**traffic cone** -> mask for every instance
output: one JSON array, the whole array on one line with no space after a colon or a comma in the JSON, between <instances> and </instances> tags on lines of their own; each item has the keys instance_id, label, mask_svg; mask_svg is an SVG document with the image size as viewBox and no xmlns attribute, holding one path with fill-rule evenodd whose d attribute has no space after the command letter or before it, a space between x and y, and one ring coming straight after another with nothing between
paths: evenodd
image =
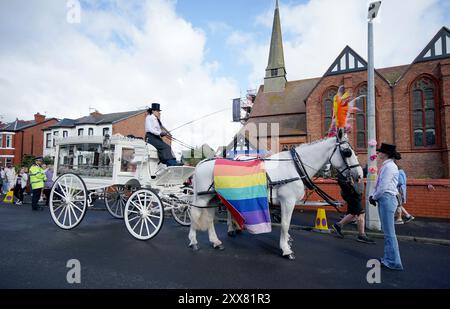
<instances>
[{"instance_id":1,"label":"traffic cone","mask_svg":"<svg viewBox=\"0 0 450 309\"><path fill-rule=\"evenodd\" d=\"M317 212L315 223L314 231L324 233L330 233L330 231L328 227L325 209L318 209Z\"/></svg>"},{"instance_id":2,"label":"traffic cone","mask_svg":"<svg viewBox=\"0 0 450 309\"><path fill-rule=\"evenodd\" d=\"M2 201L5 203L13 203L14 195L14 193L11 189L5 196L4 200Z\"/></svg>"}]
</instances>

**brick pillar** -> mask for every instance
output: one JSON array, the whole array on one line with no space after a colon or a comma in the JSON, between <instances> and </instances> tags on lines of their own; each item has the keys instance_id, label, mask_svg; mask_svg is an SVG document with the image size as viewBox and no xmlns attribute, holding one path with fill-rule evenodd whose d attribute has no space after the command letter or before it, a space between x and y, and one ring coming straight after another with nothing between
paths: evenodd
<instances>
[{"instance_id":1,"label":"brick pillar","mask_svg":"<svg viewBox=\"0 0 450 309\"><path fill-rule=\"evenodd\" d=\"M450 62L445 63L441 63L440 71L442 92L441 97L441 129L443 146L446 150L443 154L443 161L445 170L444 174L446 178L450 178Z\"/></svg>"}]
</instances>

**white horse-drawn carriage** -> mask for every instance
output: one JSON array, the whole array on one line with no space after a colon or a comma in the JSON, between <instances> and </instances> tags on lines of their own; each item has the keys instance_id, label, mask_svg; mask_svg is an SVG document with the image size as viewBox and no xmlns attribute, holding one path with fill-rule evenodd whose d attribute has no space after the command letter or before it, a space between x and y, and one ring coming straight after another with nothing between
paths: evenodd
<instances>
[{"instance_id":1,"label":"white horse-drawn carriage","mask_svg":"<svg viewBox=\"0 0 450 309\"><path fill-rule=\"evenodd\" d=\"M117 136L107 137L95 136L79 136L61 139L57 145L54 168L54 182L50 195L50 210L53 221L61 228L67 230L75 228L83 219L88 208L92 206L97 198L103 199L107 209L113 217L123 219L129 232L137 239L146 240L153 238L160 230L164 221L164 211L170 211L177 223L186 226L190 225L190 206L193 196L193 190L184 184L194 172L194 168L185 166L167 167L160 164L156 149L151 145L140 139Z\"/></svg>"}]
</instances>

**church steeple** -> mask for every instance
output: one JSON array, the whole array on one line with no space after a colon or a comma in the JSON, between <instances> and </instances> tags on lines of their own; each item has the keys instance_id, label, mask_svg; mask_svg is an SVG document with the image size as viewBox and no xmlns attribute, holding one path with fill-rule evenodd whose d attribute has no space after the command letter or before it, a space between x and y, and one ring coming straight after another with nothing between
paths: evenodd
<instances>
[{"instance_id":1,"label":"church steeple","mask_svg":"<svg viewBox=\"0 0 450 309\"><path fill-rule=\"evenodd\" d=\"M266 73L264 83L264 92L280 92L284 91L286 82L286 71L285 67L283 46L281 26L279 10L278 0L276 0L276 4L274 16L271 41L268 65L266 69Z\"/></svg>"}]
</instances>

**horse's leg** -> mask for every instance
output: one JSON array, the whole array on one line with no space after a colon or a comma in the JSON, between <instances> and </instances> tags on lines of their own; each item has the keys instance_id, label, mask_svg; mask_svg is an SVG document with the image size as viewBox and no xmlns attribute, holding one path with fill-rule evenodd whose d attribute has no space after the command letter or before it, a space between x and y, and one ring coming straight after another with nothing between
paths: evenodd
<instances>
[{"instance_id":1,"label":"horse's leg","mask_svg":"<svg viewBox=\"0 0 450 309\"><path fill-rule=\"evenodd\" d=\"M281 224L280 243L280 247L282 251L282 255L287 258L291 260L295 260L295 255L291 249L291 245L289 243L291 239L289 233L289 228L292 216L293 211L295 206L295 200L287 200L281 202Z\"/></svg>"},{"instance_id":2,"label":"horse's leg","mask_svg":"<svg viewBox=\"0 0 450 309\"><path fill-rule=\"evenodd\" d=\"M233 237L237 234L236 233L235 227L231 213L228 210L227 213L227 232L228 236Z\"/></svg>"},{"instance_id":3,"label":"horse's leg","mask_svg":"<svg viewBox=\"0 0 450 309\"><path fill-rule=\"evenodd\" d=\"M214 223L215 209L209 209L207 210L208 214L207 213L209 221L208 232L209 240L212 244L215 249L222 250L224 249L224 247L218 237L215 230Z\"/></svg>"},{"instance_id":4,"label":"horse's leg","mask_svg":"<svg viewBox=\"0 0 450 309\"><path fill-rule=\"evenodd\" d=\"M203 209L200 209L196 207L192 207L190 212L191 220L192 224L190 225L189 236L188 236L190 241L189 246L192 250L196 251L199 250L198 241L197 243L196 234L196 228L197 224L195 223L199 222Z\"/></svg>"}]
</instances>

